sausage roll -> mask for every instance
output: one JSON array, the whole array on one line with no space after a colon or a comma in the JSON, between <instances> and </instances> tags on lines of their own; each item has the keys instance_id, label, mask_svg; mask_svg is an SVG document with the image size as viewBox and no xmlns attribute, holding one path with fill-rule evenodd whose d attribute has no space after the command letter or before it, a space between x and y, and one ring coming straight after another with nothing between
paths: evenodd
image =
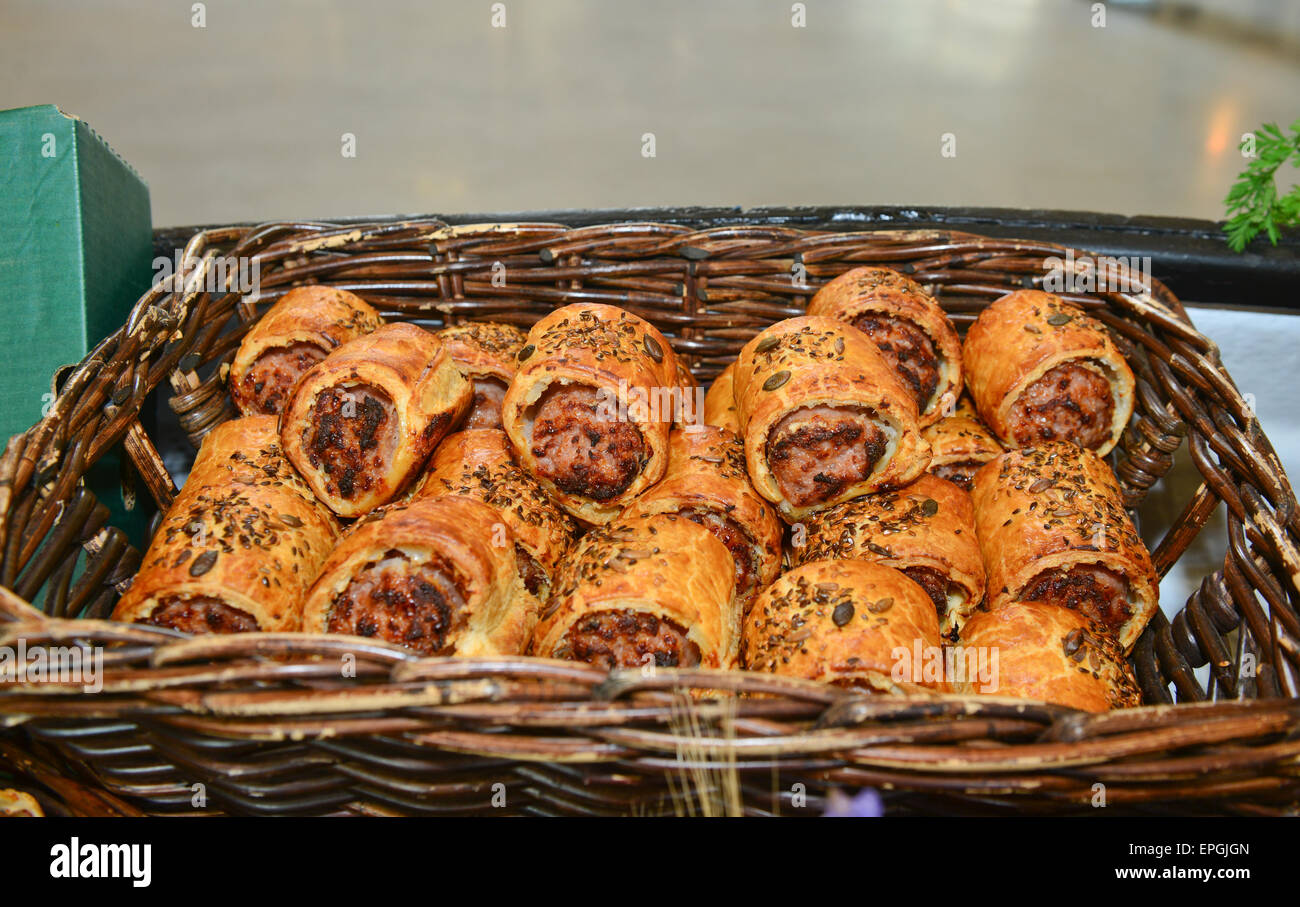
<instances>
[{"instance_id":1,"label":"sausage roll","mask_svg":"<svg viewBox=\"0 0 1300 907\"><path fill-rule=\"evenodd\" d=\"M219 424L204 440L188 478L155 533L137 575L113 612L114 620L152 624L191 633L227 633L257 631L294 631L300 628L302 599L340 535L336 518L318 501L281 453L275 416L249 416Z\"/></svg>"},{"instance_id":2,"label":"sausage roll","mask_svg":"<svg viewBox=\"0 0 1300 907\"><path fill-rule=\"evenodd\" d=\"M1106 463L1093 453L1069 442L1056 442L1006 453L982 467L975 477L972 495L976 516L976 525L987 574L988 602L991 610L1017 600L1037 600L1074 609L1097 621L1116 637L1125 652L1130 651L1158 605L1158 580L1148 552L1123 507L1121 489Z\"/></svg>"},{"instance_id":3,"label":"sausage roll","mask_svg":"<svg viewBox=\"0 0 1300 907\"><path fill-rule=\"evenodd\" d=\"M577 528L570 516L554 504L536 481L515 463L508 440L502 431L488 429L461 431L447 437L439 446L414 497L418 499L452 495L474 498L493 508L514 533L518 563L529 591L544 601L548 598L551 583L576 537Z\"/></svg>"},{"instance_id":4,"label":"sausage roll","mask_svg":"<svg viewBox=\"0 0 1300 907\"><path fill-rule=\"evenodd\" d=\"M322 501L342 517L356 517L397 498L417 475L434 448L467 411L472 395L471 387L436 336L412 324L392 324L345 344L303 376L281 420L281 438L286 455Z\"/></svg>"},{"instance_id":5,"label":"sausage roll","mask_svg":"<svg viewBox=\"0 0 1300 907\"><path fill-rule=\"evenodd\" d=\"M939 420L956 402L962 391L961 342L943 310L918 284L898 272L882 267L861 267L845 272L822 287L809 303L807 314L832 317L851 324L866 333L910 392L918 409L921 426L927 426Z\"/></svg>"},{"instance_id":6,"label":"sausage roll","mask_svg":"<svg viewBox=\"0 0 1300 907\"><path fill-rule=\"evenodd\" d=\"M749 602L758 589L770 583L780 572L782 557L782 527L771 506L754 491L746 471L743 443L731 432L711 425L674 431L670 438L668 469L664 478L630 505L622 516L676 513L705 527L727 546L735 562L736 595L743 603Z\"/></svg>"},{"instance_id":7,"label":"sausage roll","mask_svg":"<svg viewBox=\"0 0 1300 907\"><path fill-rule=\"evenodd\" d=\"M232 400L242 415L277 414L282 412L301 376L340 345L377 329L383 322L378 313L362 299L346 291L323 286L307 286L292 289L277 301L246 333L231 365L229 383Z\"/></svg>"},{"instance_id":8,"label":"sausage roll","mask_svg":"<svg viewBox=\"0 0 1300 907\"><path fill-rule=\"evenodd\" d=\"M374 638L401 645L421 655L515 655L523 653L538 618L539 603L526 589L517 567L513 535L493 508L469 498L450 495L382 508L354 525L325 563L304 604L303 627L308 632L344 634Z\"/></svg>"},{"instance_id":9,"label":"sausage roll","mask_svg":"<svg viewBox=\"0 0 1300 907\"><path fill-rule=\"evenodd\" d=\"M864 496L813 515L806 521L803 544L791 547L795 564L832 559L860 559L884 564L902 571L925 590L936 610L944 639L955 639L959 628L985 596L985 577L970 495L948 481L926 474L904 489Z\"/></svg>"},{"instance_id":10,"label":"sausage roll","mask_svg":"<svg viewBox=\"0 0 1300 907\"><path fill-rule=\"evenodd\" d=\"M522 467L537 478L563 509L589 524L608 523L635 497L662 477L667 466L667 448L679 378L676 360L662 335L649 323L621 309L607 305L575 304L557 309L534 325L519 356L520 367L505 396L502 421Z\"/></svg>"},{"instance_id":11,"label":"sausage roll","mask_svg":"<svg viewBox=\"0 0 1300 907\"><path fill-rule=\"evenodd\" d=\"M983 311L967 333L963 350L968 386L981 417L1006 447L1023 447L1045 441L1071 440L1104 456L1117 444L1133 412L1135 380L1133 373L1102 324L1050 293L1023 289L1000 298Z\"/></svg>"},{"instance_id":12,"label":"sausage roll","mask_svg":"<svg viewBox=\"0 0 1300 907\"><path fill-rule=\"evenodd\" d=\"M776 504L787 523L866 493L910 483L928 468L929 447L921 437L914 399L867 336L849 325L827 317L805 316L780 322L759 333L742 349L735 371L735 394L751 480L760 495Z\"/></svg>"},{"instance_id":13,"label":"sausage roll","mask_svg":"<svg viewBox=\"0 0 1300 907\"><path fill-rule=\"evenodd\" d=\"M945 690L938 619L934 607L925 591L901 572L879 564L854 560L832 561L813 561L787 572L760 593L744 622L745 667L750 670L823 681L846 687L883 692L902 692L921 686ZM925 662L938 660L939 669L925 671Z\"/></svg>"},{"instance_id":14,"label":"sausage roll","mask_svg":"<svg viewBox=\"0 0 1300 907\"><path fill-rule=\"evenodd\" d=\"M633 517L593 529L578 543L534 635L534 655L581 661L609 668L640 666L734 668L738 659L740 612L735 598L731 554L711 533L692 521L669 513L644 517Z\"/></svg>"},{"instance_id":15,"label":"sausage roll","mask_svg":"<svg viewBox=\"0 0 1300 907\"><path fill-rule=\"evenodd\" d=\"M975 472L985 463L1001 454L1004 449L994 436L980 420L966 397L961 397L954 413L925 428L922 433L932 449L929 472L970 492Z\"/></svg>"},{"instance_id":16,"label":"sausage roll","mask_svg":"<svg viewBox=\"0 0 1300 907\"><path fill-rule=\"evenodd\" d=\"M473 385L473 396L469 411L461 428L467 429L501 429L501 405L508 385L516 370L517 356L527 340L525 333L512 325L487 322L466 322L442 329L437 334L451 358Z\"/></svg>"},{"instance_id":17,"label":"sausage roll","mask_svg":"<svg viewBox=\"0 0 1300 907\"><path fill-rule=\"evenodd\" d=\"M736 365L734 362L716 377L707 392L704 405L704 423L726 429L737 435L741 433L734 393L734 376Z\"/></svg>"},{"instance_id":18,"label":"sausage roll","mask_svg":"<svg viewBox=\"0 0 1300 907\"><path fill-rule=\"evenodd\" d=\"M960 644L963 650L981 650L998 654L992 685L968 674L954 681L954 692L961 694L985 694L1042 701L1095 712L1141 705L1140 690L1123 651L1105 629L1079 612L1037 601L1016 601L990 612L978 612L963 627Z\"/></svg>"}]
</instances>

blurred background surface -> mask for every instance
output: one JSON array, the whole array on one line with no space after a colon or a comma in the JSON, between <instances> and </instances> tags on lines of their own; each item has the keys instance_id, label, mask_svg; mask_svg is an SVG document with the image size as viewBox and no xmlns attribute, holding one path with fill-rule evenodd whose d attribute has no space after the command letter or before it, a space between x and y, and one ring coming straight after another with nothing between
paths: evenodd
<instances>
[{"instance_id":1,"label":"blurred background surface","mask_svg":"<svg viewBox=\"0 0 1300 907\"><path fill-rule=\"evenodd\" d=\"M584 0L377 0L370 2L207 0L199 16L190 0L139 3L0 0L0 108L52 102L86 120L139 170L151 188L156 226L370 214L707 204L892 204L1033 207L1216 218L1231 180L1241 168L1239 137L1267 120L1289 123L1300 115L1300 3L1266 0L1094 4L1080 0L805 0L665 0L649 3ZM342 156L344 134L355 136L356 157ZM944 134L953 136L956 156L942 156ZM655 157L643 157L646 133L654 134Z\"/></svg>"}]
</instances>

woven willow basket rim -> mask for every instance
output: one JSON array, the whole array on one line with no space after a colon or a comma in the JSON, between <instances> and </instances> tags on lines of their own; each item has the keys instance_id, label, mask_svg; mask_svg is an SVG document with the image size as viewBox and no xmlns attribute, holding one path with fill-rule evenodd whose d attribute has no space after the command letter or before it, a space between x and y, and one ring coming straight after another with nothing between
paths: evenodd
<instances>
[{"instance_id":1,"label":"woven willow basket rim","mask_svg":"<svg viewBox=\"0 0 1300 907\"><path fill-rule=\"evenodd\" d=\"M1147 706L1097 716L1024 700L934 695L870 698L821 684L736 671L614 671L538 658L423 658L374 640L287 634L200 637L104 620L141 560L81 480L90 466L121 443L149 494L164 508L176 489L139 417L149 393L167 381L180 426L195 443L232 413L223 376L241 334L266 304L297 283L320 282L360 292L387 316L441 324L473 317L529 323L554 306L581 299L619 304L657 323L702 380L715 375L760 326L798 313L823 280L861 263L887 263L929 287L959 325L999 294L1040 283L1049 257L1087 262L1089 253L1046 242L998 239L943 229L821 231L751 223L699 229L668 223L616 223L577 227L537 222L456 225L419 219L368 223L276 223L199 231L184 245L181 274L157 284L135 304L123 327L65 373L50 415L10 442L0 463L0 645L88 643L105 647L103 690L53 684L0 687L0 755L57 810L94 814L191 813L189 778L209 784L215 813L475 813L498 780L519 793L508 812L621 814L673 807L674 776L731 777L736 809L759 815L793 809L790 792L769 782L796 778L813 809L833 786L882 786L900 811L1063 812L1086 808L1104 784L1110 803L1132 811L1294 812L1300 792L1300 700L1296 699L1300 511L1284 471L1217 352L1161 282L1134 293L1062 293L1110 326L1138 374L1138 406L1115 470L1133 507L1168 470L1183 443L1204 480L1152 553L1162 576L1225 502L1229 553L1172 621L1158 614L1132 655ZM258 298L207 289L225 258L252 260L261 269ZM693 688L761 694L698 704L681 692ZM355 678L338 676L343 656L353 659ZM492 280L498 261L509 276L504 287ZM1210 665L1208 690L1193 674ZM45 612L27 603L43 592Z\"/></svg>"}]
</instances>

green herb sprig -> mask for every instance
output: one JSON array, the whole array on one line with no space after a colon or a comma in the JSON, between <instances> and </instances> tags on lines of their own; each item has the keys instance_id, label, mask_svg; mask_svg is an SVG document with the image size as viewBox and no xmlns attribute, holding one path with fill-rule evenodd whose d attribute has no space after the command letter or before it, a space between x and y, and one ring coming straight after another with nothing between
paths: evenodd
<instances>
[{"instance_id":1,"label":"green herb sprig","mask_svg":"<svg viewBox=\"0 0 1300 907\"><path fill-rule=\"evenodd\" d=\"M1239 175L1224 201L1228 217L1225 227L1228 244L1234 251L1241 252L1250 241L1261 232L1265 232L1275 246L1280 236L1280 229L1300 224L1300 185L1294 186L1288 194L1278 197L1275 173L1290 159L1293 166L1300 167L1300 118L1289 126L1290 134L1284 134L1275 123L1266 123L1255 134L1256 155ZM1247 140L1243 139L1241 147L1244 151Z\"/></svg>"}]
</instances>

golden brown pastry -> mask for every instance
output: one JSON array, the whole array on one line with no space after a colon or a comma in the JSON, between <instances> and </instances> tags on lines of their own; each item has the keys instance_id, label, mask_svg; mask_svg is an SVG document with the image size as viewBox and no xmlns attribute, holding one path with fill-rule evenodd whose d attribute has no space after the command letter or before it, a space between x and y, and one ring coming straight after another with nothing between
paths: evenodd
<instances>
[{"instance_id":1,"label":"golden brown pastry","mask_svg":"<svg viewBox=\"0 0 1300 907\"><path fill-rule=\"evenodd\" d=\"M44 817L44 812L37 800L29 793L15 789L0 789L0 817Z\"/></svg>"},{"instance_id":2,"label":"golden brown pastry","mask_svg":"<svg viewBox=\"0 0 1300 907\"><path fill-rule=\"evenodd\" d=\"M929 447L921 438L914 399L865 333L830 317L805 316L782 321L762 331L742 348L735 372L735 394L751 480L760 495L776 504L787 523L866 493L907 484L924 472L929 462Z\"/></svg>"},{"instance_id":3,"label":"golden brown pastry","mask_svg":"<svg viewBox=\"0 0 1300 907\"><path fill-rule=\"evenodd\" d=\"M1046 441L1071 440L1104 456L1117 444L1134 410L1134 375L1103 325L1055 295L1035 290L1020 290L1000 298L983 311L967 333L963 351L968 388L983 420L1006 447L1022 447Z\"/></svg>"},{"instance_id":4,"label":"golden brown pastry","mask_svg":"<svg viewBox=\"0 0 1300 907\"><path fill-rule=\"evenodd\" d=\"M853 325L867 334L912 394L923 427L938 421L956 402L963 388L961 342L943 310L918 284L894 270L875 266L855 268L830 281L818 291L808 305L807 314L832 317Z\"/></svg>"},{"instance_id":5,"label":"golden brown pastry","mask_svg":"<svg viewBox=\"0 0 1300 907\"><path fill-rule=\"evenodd\" d=\"M699 426L706 424L704 416L704 404L705 394L690 370L681 359L674 354L674 365L677 376L678 399L674 402L673 417L673 427L684 427L688 425Z\"/></svg>"},{"instance_id":6,"label":"golden brown pastry","mask_svg":"<svg viewBox=\"0 0 1300 907\"><path fill-rule=\"evenodd\" d=\"M469 411L460 427L466 429L501 428L501 407L505 392L516 371L517 356L527 340L525 333L512 325L488 322L465 322L438 330L437 335L450 355L473 385L473 396Z\"/></svg>"},{"instance_id":7,"label":"golden brown pastry","mask_svg":"<svg viewBox=\"0 0 1300 907\"><path fill-rule=\"evenodd\" d=\"M924 589L935 606L944 639L955 639L960 626L985 597L984 567L975 527L974 510L968 494L950 482L925 473L913 484L898 490L864 496L817 513L804 522L803 543L792 546L794 564L833 559L857 559L877 562L900 570Z\"/></svg>"},{"instance_id":8,"label":"golden brown pastry","mask_svg":"<svg viewBox=\"0 0 1300 907\"><path fill-rule=\"evenodd\" d=\"M604 667L681 666L729 669L737 665L741 609L735 598L731 553L712 534L691 520L671 514L627 518L590 531L576 546L534 635L534 655L587 662Z\"/></svg>"},{"instance_id":9,"label":"golden brown pastry","mask_svg":"<svg viewBox=\"0 0 1300 907\"><path fill-rule=\"evenodd\" d=\"M526 588L517 567L514 536L493 508L471 498L449 495L384 508L357 522L330 556L306 598L303 620L305 631L370 637L401 645L421 655L514 655L523 653L537 620L539 604Z\"/></svg>"},{"instance_id":10,"label":"golden brown pastry","mask_svg":"<svg viewBox=\"0 0 1300 907\"><path fill-rule=\"evenodd\" d=\"M741 432L734 392L734 376L736 364L733 362L716 377L706 393L704 408L704 423L726 429L739 436Z\"/></svg>"},{"instance_id":11,"label":"golden brown pastry","mask_svg":"<svg viewBox=\"0 0 1300 907\"><path fill-rule=\"evenodd\" d=\"M304 373L340 345L377 329L383 322L379 314L362 299L346 291L323 286L308 286L293 288L277 301L246 333L231 365L229 383L232 400L242 415L279 414L287 404L295 386Z\"/></svg>"},{"instance_id":12,"label":"golden brown pastry","mask_svg":"<svg viewBox=\"0 0 1300 907\"><path fill-rule=\"evenodd\" d=\"M188 478L155 533L132 585L113 611L114 620L152 624L192 633L226 633L259 631L292 631L300 629L302 599L339 536L338 524L281 454L274 415L238 418L216 426L204 440Z\"/></svg>"},{"instance_id":13,"label":"golden brown pastry","mask_svg":"<svg viewBox=\"0 0 1300 907\"><path fill-rule=\"evenodd\" d=\"M990 612L975 613L962 629L961 649L996 653L997 662L991 685L970 674L954 681L954 692L961 694L982 694L1037 700L1094 712L1142 705L1140 691L1122 650L1105 629L1079 612L1037 601L1016 601Z\"/></svg>"},{"instance_id":14,"label":"golden brown pastry","mask_svg":"<svg viewBox=\"0 0 1300 907\"><path fill-rule=\"evenodd\" d=\"M527 588L543 602L547 599L552 582L577 535L577 528L570 516L554 504L536 481L516 464L507 438L502 430L480 429L458 432L447 437L439 446L414 497L420 499L452 494L474 498L493 508L512 531L516 541L517 555Z\"/></svg>"},{"instance_id":15,"label":"golden brown pastry","mask_svg":"<svg viewBox=\"0 0 1300 907\"><path fill-rule=\"evenodd\" d=\"M971 490L974 474L983 464L1000 455L1004 449L995 437L979 419L967 397L962 396L954 413L925 428L922 434L931 447L930 473L952 482L967 491Z\"/></svg>"},{"instance_id":16,"label":"golden brown pastry","mask_svg":"<svg viewBox=\"0 0 1300 907\"><path fill-rule=\"evenodd\" d=\"M670 437L668 469L664 478L630 505L621 517L673 512L702 525L727 546L735 561L736 596L745 604L780 573L782 554L782 526L771 506L754 491L746 471L743 443L730 431L712 426L674 430Z\"/></svg>"},{"instance_id":17,"label":"golden brown pastry","mask_svg":"<svg viewBox=\"0 0 1300 907\"><path fill-rule=\"evenodd\" d=\"M471 387L436 336L412 324L391 324L343 345L302 377L281 420L281 439L285 453L319 498L340 516L355 517L396 499L416 477L436 446L464 416L472 397Z\"/></svg>"},{"instance_id":18,"label":"golden brown pastry","mask_svg":"<svg viewBox=\"0 0 1300 907\"><path fill-rule=\"evenodd\" d=\"M680 377L675 356L660 332L644 320L615 306L576 304L559 308L535 324L521 353L518 372L507 391L503 407L503 422L521 467L538 479L562 508L590 525L611 521L627 503L662 477L667 465L667 444Z\"/></svg>"},{"instance_id":19,"label":"golden brown pastry","mask_svg":"<svg viewBox=\"0 0 1300 907\"><path fill-rule=\"evenodd\" d=\"M1158 607L1158 580L1148 552L1123 507L1121 490L1110 468L1096 454L1067 442L1053 442L1004 454L982 467L975 477L972 495L976 516L976 524L987 574L988 603L991 610L1016 600L1037 600L1077 610L1096 620L1116 637L1127 654Z\"/></svg>"},{"instance_id":20,"label":"golden brown pastry","mask_svg":"<svg viewBox=\"0 0 1300 907\"><path fill-rule=\"evenodd\" d=\"M942 650L936 610L924 590L900 571L876 563L854 560L809 562L785 573L759 595L744 622L745 667L750 670L823 681L842 686L882 692L902 692L921 687L946 690L942 672ZM933 675L925 669L930 658L939 664Z\"/></svg>"}]
</instances>

